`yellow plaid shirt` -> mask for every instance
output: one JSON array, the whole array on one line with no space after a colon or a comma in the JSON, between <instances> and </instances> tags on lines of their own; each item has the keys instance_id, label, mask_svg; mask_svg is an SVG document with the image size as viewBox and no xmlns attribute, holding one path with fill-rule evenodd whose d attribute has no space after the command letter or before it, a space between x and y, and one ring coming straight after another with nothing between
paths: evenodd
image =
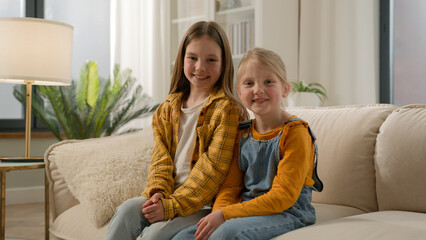
<instances>
[{"instance_id":1,"label":"yellow plaid shirt","mask_svg":"<svg viewBox=\"0 0 426 240\"><path fill-rule=\"evenodd\" d=\"M160 192L165 196L162 200L166 221L176 216L186 216L195 212L208 203L214 198L228 172L232 158L237 129L240 119L239 115L240 109L231 99L227 98L222 89L211 91L209 98L201 110L197 121L196 130L197 138L191 165L191 171L187 179L181 187L174 189L175 180L174 158L178 143L178 132L183 93L170 94L164 103L157 109L152 121L154 140L154 146L152 160L149 173L147 186L142 194L148 199L156 192Z\"/></svg>"}]
</instances>

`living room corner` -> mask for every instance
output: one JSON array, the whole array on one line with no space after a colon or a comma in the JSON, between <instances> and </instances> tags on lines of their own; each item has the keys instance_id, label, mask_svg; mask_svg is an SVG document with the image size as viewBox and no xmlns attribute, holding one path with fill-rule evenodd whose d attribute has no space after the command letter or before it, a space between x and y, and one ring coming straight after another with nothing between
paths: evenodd
<instances>
[{"instance_id":1,"label":"living room corner","mask_svg":"<svg viewBox=\"0 0 426 240\"><path fill-rule=\"evenodd\" d=\"M272 50L280 56L286 65L287 80L293 84L291 95L308 94L315 100L307 102L305 98L288 104L287 99L282 102L291 112L307 121L317 135L320 151L319 174L325 176L325 193L314 194L313 201L318 213L318 223L306 229L288 234L288 239L303 239L316 236L321 239L343 239L348 231L357 239L374 239L374 229L383 234L376 239L395 239L402 235L420 239L421 228L426 221L426 208L414 199L426 201L426 192L422 190L414 191L412 187L419 186L425 178L419 173L426 170L426 124L426 71L423 65L426 60L426 2L422 0L375 0L369 1L289 0L50 0L0 0L0 19L31 19L51 21L74 26L70 86L36 86L32 88L33 106L31 114L31 157L37 157L44 166L7 172L5 197L6 212L37 206L36 218L30 227L16 228L17 222L7 223L0 237L34 239L103 239L110 219L118 202L125 201L115 195L117 191L123 191L121 198L131 198L146 186L142 184L132 190L106 180L122 178L131 166L141 169L141 175L129 171L128 183L145 182L153 146L151 119L155 110L167 97L181 38L192 23L199 21L216 21L225 31L231 46L235 77L239 62L249 49L260 47ZM0 158L23 157L28 142L26 138L26 102L16 95L25 96L25 85L15 85L0 81ZM50 233L45 234L45 176L50 182L49 217ZM83 174L98 169L109 178L103 181L101 175ZM74 176L80 176L91 185L85 186ZM56 89L54 98L48 96L47 89ZM392 236L392 224L396 224L399 231ZM413 220L412 230L403 221ZM110 170L118 167L122 169L116 175ZM109 184L114 185L115 192L106 190ZM354 172L348 166L354 162L357 164ZM400 196L390 186L394 186L405 196ZM104 201L103 193L115 201ZM0 51L6 51L9 47L0 45ZM406 120L412 127L400 124ZM24 230L36 228L33 234ZM103 182L97 189L94 182ZM44 108L33 109L40 103ZM61 99L59 108L54 105ZM86 169L80 166L86 161ZM77 226L79 231L68 226ZM399 152L408 154L406 158Z\"/></svg>"}]
</instances>

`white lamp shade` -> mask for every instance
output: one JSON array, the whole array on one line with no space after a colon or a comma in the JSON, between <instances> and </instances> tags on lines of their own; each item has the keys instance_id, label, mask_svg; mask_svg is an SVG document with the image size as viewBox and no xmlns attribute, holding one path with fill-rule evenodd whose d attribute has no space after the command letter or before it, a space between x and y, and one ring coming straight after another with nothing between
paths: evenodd
<instances>
[{"instance_id":1,"label":"white lamp shade","mask_svg":"<svg viewBox=\"0 0 426 240\"><path fill-rule=\"evenodd\" d=\"M32 18L0 18L0 82L19 83L23 83L30 82L36 85L68 85L71 83L73 27L70 25L49 20Z\"/></svg>"}]
</instances>

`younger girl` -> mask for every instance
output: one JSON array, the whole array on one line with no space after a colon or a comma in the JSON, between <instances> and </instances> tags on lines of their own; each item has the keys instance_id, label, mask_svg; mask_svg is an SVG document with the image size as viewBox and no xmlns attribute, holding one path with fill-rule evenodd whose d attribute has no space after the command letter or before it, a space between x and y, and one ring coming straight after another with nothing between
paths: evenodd
<instances>
[{"instance_id":1,"label":"younger girl","mask_svg":"<svg viewBox=\"0 0 426 240\"><path fill-rule=\"evenodd\" d=\"M315 210L311 203L311 193L314 185L321 192L322 184L316 176L316 165L314 141L307 123L283 110L280 105L282 98L288 97L290 86L286 79L286 72L284 64L278 55L265 49L255 48L247 53L239 65L238 72L237 92L239 97L245 106L254 113L255 119L242 122L239 127L240 131L238 137L233 160L227 177L220 189L215 202L212 213L200 220L196 226L192 226L175 235L175 239L239 239L269 239L295 229L315 223Z\"/></svg>"},{"instance_id":2,"label":"younger girl","mask_svg":"<svg viewBox=\"0 0 426 240\"><path fill-rule=\"evenodd\" d=\"M142 239L171 239L176 233L185 228L196 223L203 217L209 213L210 209L200 210L209 203L217 193L230 167L238 124L247 115L233 95L233 68L230 48L225 34L219 25L213 22L198 22L191 26L186 33L180 45L173 72L169 94L166 100L156 111L153 118L154 149L147 184L142 196L128 200L118 207L110 223L106 239L123 240L135 240L142 232Z\"/></svg>"}]
</instances>

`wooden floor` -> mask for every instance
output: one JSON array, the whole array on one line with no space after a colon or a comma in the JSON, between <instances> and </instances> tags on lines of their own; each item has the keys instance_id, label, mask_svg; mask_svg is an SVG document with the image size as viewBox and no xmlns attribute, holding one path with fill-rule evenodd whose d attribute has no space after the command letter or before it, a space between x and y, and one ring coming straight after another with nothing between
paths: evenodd
<instances>
[{"instance_id":1,"label":"wooden floor","mask_svg":"<svg viewBox=\"0 0 426 240\"><path fill-rule=\"evenodd\" d=\"M44 227L45 219L44 203L30 203L32 204L14 205L6 205L6 211L5 234L6 238L17 238L35 240L40 240L45 239Z\"/></svg>"}]
</instances>

